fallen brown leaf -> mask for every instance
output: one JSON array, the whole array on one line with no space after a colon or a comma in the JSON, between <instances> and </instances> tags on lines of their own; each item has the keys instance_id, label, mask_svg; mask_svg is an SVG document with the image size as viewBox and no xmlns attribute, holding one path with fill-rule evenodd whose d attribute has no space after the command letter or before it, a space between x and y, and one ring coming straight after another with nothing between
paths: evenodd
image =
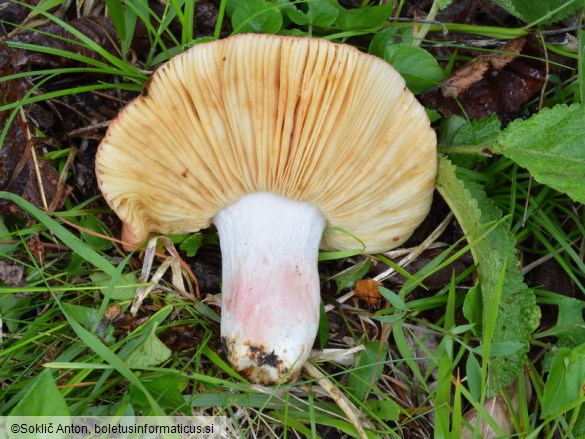
<instances>
[{"instance_id":1,"label":"fallen brown leaf","mask_svg":"<svg viewBox=\"0 0 585 439\"><path fill-rule=\"evenodd\" d=\"M24 268L22 265L2 260L0 260L0 280L9 287L21 285L23 281L24 273Z\"/></svg>"},{"instance_id":2,"label":"fallen brown leaf","mask_svg":"<svg viewBox=\"0 0 585 439\"><path fill-rule=\"evenodd\" d=\"M498 48L496 52L480 55L457 70L440 84L424 92L421 96L422 104L436 109L447 117L454 114L465 115L471 119L480 119L495 113L501 117L511 119L520 111L521 107L539 91L545 83L547 74L545 62L538 58L542 58L542 53L535 36L527 36L510 41Z\"/></svg>"},{"instance_id":3,"label":"fallen brown leaf","mask_svg":"<svg viewBox=\"0 0 585 439\"><path fill-rule=\"evenodd\" d=\"M9 192L19 195L39 207L47 209L51 205L60 207L67 192L63 190L59 200L54 200L57 195L58 174L48 161L42 158L42 150L35 134L35 126L29 119L27 113L31 107L0 112L0 133L7 128L6 135L0 153L0 190ZM33 85L24 77L0 83L1 104L20 101L28 95ZM25 57L22 52L0 45L0 78L18 72L22 61ZM0 215L17 214L24 214L15 205L5 200L0 200Z\"/></svg>"}]
</instances>

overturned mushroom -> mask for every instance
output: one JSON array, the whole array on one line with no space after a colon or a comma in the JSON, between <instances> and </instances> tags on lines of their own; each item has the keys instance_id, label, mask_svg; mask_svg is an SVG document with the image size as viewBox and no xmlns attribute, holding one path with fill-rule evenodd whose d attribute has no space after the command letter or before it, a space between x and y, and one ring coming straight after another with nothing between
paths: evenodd
<instances>
[{"instance_id":1,"label":"overturned mushroom","mask_svg":"<svg viewBox=\"0 0 585 439\"><path fill-rule=\"evenodd\" d=\"M272 383L294 378L309 355L318 328L320 293L317 265L318 249L358 249L363 241L366 253L380 252L401 245L429 212L436 171L436 139L422 106L417 102L398 73L384 61L348 46L317 39L260 35L240 35L223 40L197 45L157 69L144 93L128 105L112 123L95 157L98 182L108 203L124 222L124 238L133 246L145 241L150 234L191 233L215 224L219 233L223 264L223 287L221 333L229 361L235 368L255 382Z\"/></svg>"}]
</instances>

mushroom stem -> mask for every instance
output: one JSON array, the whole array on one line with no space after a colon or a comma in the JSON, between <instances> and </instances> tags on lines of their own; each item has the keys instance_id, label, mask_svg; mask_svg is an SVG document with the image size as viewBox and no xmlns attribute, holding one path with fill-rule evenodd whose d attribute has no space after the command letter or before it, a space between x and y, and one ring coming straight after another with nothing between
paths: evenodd
<instances>
[{"instance_id":1,"label":"mushroom stem","mask_svg":"<svg viewBox=\"0 0 585 439\"><path fill-rule=\"evenodd\" d=\"M267 384L284 382L295 377L307 358L317 333L319 318L320 292L317 262L319 245L327 222L320 211L310 203L294 201L272 193L261 192L247 195L218 213L213 220L219 232L222 257L222 277L223 285L221 327L222 341L229 360L233 367L254 382Z\"/></svg>"}]
</instances>

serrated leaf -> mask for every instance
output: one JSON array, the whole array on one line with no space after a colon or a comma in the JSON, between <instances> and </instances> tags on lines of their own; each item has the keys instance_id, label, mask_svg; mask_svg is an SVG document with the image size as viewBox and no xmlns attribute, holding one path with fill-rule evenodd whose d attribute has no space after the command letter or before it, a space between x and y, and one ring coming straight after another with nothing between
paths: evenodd
<instances>
[{"instance_id":1,"label":"serrated leaf","mask_svg":"<svg viewBox=\"0 0 585 439\"><path fill-rule=\"evenodd\" d=\"M449 157L452 162L457 165L469 169L473 169L479 164L487 159L480 154L457 153L457 146L462 146L477 145L491 148L496 142L501 130L501 123L495 113L493 116L478 120L468 120L458 115L454 115L443 121L441 125L440 134L439 145L450 147Z\"/></svg>"},{"instance_id":2,"label":"serrated leaf","mask_svg":"<svg viewBox=\"0 0 585 439\"><path fill-rule=\"evenodd\" d=\"M456 168L448 159L441 157L439 161L439 171L437 183L438 190L453 211L468 240L474 260L477 264L478 280L477 288L481 293L483 307L481 323L485 324L503 270L504 275L499 308L492 343L517 342L522 344L522 349L508 356L490 358L489 393L494 394L506 387L521 373L528 349L530 336L539 323L540 311L536 304L534 292L525 285L517 264L515 252L515 241L509 229L508 223L502 221L501 211L487 197L481 186L468 180L462 175L458 174Z\"/></svg>"},{"instance_id":3,"label":"serrated leaf","mask_svg":"<svg viewBox=\"0 0 585 439\"><path fill-rule=\"evenodd\" d=\"M450 117L446 122L443 128L440 140L440 144L449 146L456 145L480 145L491 146L497 141L501 128L501 123L496 114L480 120L469 120L457 115Z\"/></svg>"},{"instance_id":4,"label":"serrated leaf","mask_svg":"<svg viewBox=\"0 0 585 439\"><path fill-rule=\"evenodd\" d=\"M407 87L415 94L420 93L430 87L439 83L444 77L443 71L435 58L427 51L419 47L406 44L395 44L386 46L382 57L389 63L404 77Z\"/></svg>"},{"instance_id":5,"label":"serrated leaf","mask_svg":"<svg viewBox=\"0 0 585 439\"><path fill-rule=\"evenodd\" d=\"M582 0L540 0L536 1L532 0L493 0L496 4L503 8L511 14L529 24L535 22L542 24L548 24L560 21L573 15L581 8L583 8L583 4Z\"/></svg>"},{"instance_id":6,"label":"serrated leaf","mask_svg":"<svg viewBox=\"0 0 585 439\"><path fill-rule=\"evenodd\" d=\"M585 204L585 111L580 104L568 105L558 105L552 108L545 108L527 120L517 120L511 123L500 135L495 149L528 170L536 180L570 196L575 200Z\"/></svg>"}]
</instances>

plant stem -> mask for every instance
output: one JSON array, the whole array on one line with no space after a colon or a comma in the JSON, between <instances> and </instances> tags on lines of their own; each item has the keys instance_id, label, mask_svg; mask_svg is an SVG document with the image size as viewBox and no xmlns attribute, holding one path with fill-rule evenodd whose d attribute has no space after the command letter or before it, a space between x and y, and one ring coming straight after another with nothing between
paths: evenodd
<instances>
[{"instance_id":1,"label":"plant stem","mask_svg":"<svg viewBox=\"0 0 585 439\"><path fill-rule=\"evenodd\" d=\"M431 23L426 23L422 25L421 30L417 34L413 40L412 45L415 46L419 46L429 31L431 27ZM439 10L438 0L434 0L430 10L426 18L427 21L433 21L435 18Z\"/></svg>"},{"instance_id":2,"label":"plant stem","mask_svg":"<svg viewBox=\"0 0 585 439\"><path fill-rule=\"evenodd\" d=\"M443 154L461 153L464 154L477 154L489 156L493 155L494 153L490 146L486 145L453 145L449 146L439 146L438 151Z\"/></svg>"}]
</instances>

